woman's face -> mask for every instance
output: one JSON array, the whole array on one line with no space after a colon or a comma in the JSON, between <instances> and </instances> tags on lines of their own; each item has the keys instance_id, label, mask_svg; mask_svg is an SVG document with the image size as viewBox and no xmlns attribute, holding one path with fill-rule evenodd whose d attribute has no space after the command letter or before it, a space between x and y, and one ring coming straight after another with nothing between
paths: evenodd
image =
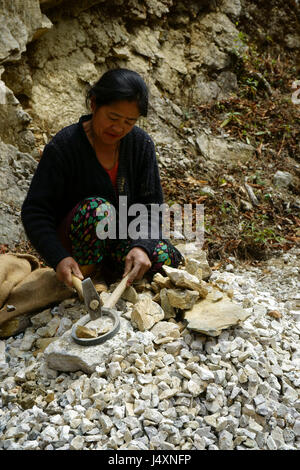
<instances>
[{"instance_id":1,"label":"woman's face","mask_svg":"<svg viewBox=\"0 0 300 470\"><path fill-rule=\"evenodd\" d=\"M135 102L123 101L119 101L108 105L104 105L96 109L95 103L92 102L92 109L93 113L92 122L94 133L98 141L106 145L114 145L130 132L140 115L137 103Z\"/></svg>"}]
</instances>

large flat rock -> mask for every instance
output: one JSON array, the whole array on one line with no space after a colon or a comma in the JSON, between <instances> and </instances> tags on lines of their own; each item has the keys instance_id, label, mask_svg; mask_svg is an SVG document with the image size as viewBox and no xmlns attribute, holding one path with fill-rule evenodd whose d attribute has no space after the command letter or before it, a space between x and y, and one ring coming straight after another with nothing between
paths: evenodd
<instances>
[{"instance_id":1,"label":"large flat rock","mask_svg":"<svg viewBox=\"0 0 300 470\"><path fill-rule=\"evenodd\" d=\"M206 298L195 303L191 309L185 312L184 317L188 323L186 328L210 336L219 336L224 329L237 325L250 316L250 313L246 311L239 305L230 300L230 299L224 292L222 296L217 289L213 289Z\"/></svg>"},{"instance_id":2,"label":"large flat rock","mask_svg":"<svg viewBox=\"0 0 300 470\"><path fill-rule=\"evenodd\" d=\"M89 374L93 373L96 369L97 366L101 366L116 349L127 341L128 335L133 329L130 322L123 318L120 318L120 330L116 335L104 343L102 344L91 346L83 346L75 343L71 336L71 330L69 330L65 333L57 340L52 343L45 349L44 354L48 367L59 371L74 372L80 370Z\"/></svg>"}]
</instances>

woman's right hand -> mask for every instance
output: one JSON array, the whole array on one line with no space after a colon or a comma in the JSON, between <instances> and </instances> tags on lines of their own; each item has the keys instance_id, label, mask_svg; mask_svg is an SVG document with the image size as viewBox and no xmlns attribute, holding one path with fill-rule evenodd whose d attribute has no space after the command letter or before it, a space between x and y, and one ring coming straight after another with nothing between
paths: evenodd
<instances>
[{"instance_id":1,"label":"woman's right hand","mask_svg":"<svg viewBox=\"0 0 300 470\"><path fill-rule=\"evenodd\" d=\"M81 272L79 266L75 260L71 257L66 257L61 260L58 264L56 268L56 274L58 279L62 282L68 287L72 288L73 287L72 278L72 274L79 278L81 280L85 279Z\"/></svg>"}]
</instances>

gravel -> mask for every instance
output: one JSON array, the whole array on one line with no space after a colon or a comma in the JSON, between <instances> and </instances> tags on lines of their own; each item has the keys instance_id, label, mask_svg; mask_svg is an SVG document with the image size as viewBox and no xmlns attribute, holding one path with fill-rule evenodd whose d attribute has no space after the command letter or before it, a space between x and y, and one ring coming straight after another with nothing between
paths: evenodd
<instances>
[{"instance_id":1,"label":"gravel","mask_svg":"<svg viewBox=\"0 0 300 470\"><path fill-rule=\"evenodd\" d=\"M67 309L55 308L32 318L32 324L24 333L0 342L0 449L13 450L91 450L96 449L157 450L238 450L253 449L276 450L300 450L300 402L299 398L300 366L299 335L300 331L299 250L294 250L259 266L239 265L233 257L226 269L213 271L210 281L222 286L223 290L234 291L233 300L252 312L250 317L238 326L223 330L218 338L195 334L183 326L180 338L170 338L170 342L157 344L153 333L139 331L129 322L128 340L117 346L104 363L97 366L96 371L89 375L81 371L62 373L49 368L45 361L44 354L37 346L42 338L59 337L71 324L74 319Z\"/></svg>"}]
</instances>

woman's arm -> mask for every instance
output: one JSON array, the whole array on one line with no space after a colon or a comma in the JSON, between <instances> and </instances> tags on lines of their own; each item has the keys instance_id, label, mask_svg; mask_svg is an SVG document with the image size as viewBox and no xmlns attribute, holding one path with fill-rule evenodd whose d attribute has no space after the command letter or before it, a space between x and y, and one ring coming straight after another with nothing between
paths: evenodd
<instances>
[{"instance_id":1,"label":"woman's arm","mask_svg":"<svg viewBox=\"0 0 300 470\"><path fill-rule=\"evenodd\" d=\"M55 269L58 263L64 258L70 256L67 250L63 247L58 238L56 231L60 210L60 206L63 201L66 182L66 169L64 168L63 161L56 148L50 142L45 148L42 157L34 174L25 200L22 206L21 215L22 222L26 233L32 244L50 266Z\"/></svg>"}]
</instances>

